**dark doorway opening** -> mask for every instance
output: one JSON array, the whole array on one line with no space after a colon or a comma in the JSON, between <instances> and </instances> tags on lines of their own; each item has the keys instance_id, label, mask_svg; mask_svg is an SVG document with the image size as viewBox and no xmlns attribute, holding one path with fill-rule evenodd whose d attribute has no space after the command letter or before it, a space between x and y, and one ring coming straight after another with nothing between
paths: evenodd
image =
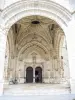
<instances>
[{"instance_id":1,"label":"dark doorway opening","mask_svg":"<svg viewBox=\"0 0 75 100\"><path fill-rule=\"evenodd\" d=\"M28 83L32 83L33 81L33 68L32 67L28 67L26 70L26 82Z\"/></svg>"},{"instance_id":2,"label":"dark doorway opening","mask_svg":"<svg viewBox=\"0 0 75 100\"><path fill-rule=\"evenodd\" d=\"M38 83L42 83L42 68L40 67L36 67L35 70L35 82Z\"/></svg>"}]
</instances>

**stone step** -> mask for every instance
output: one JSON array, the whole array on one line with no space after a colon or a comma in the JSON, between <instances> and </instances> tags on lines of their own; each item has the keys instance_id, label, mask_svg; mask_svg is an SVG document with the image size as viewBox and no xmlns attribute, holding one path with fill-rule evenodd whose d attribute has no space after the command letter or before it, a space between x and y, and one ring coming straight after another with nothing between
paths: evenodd
<instances>
[{"instance_id":1,"label":"stone step","mask_svg":"<svg viewBox=\"0 0 75 100\"><path fill-rule=\"evenodd\" d=\"M50 95L57 94L55 95L62 94L70 94L70 89L66 87L62 86L58 84L53 85L47 84L17 84L15 85L10 85L8 88L4 89L4 95L27 95L25 96L30 95Z\"/></svg>"},{"instance_id":2,"label":"stone step","mask_svg":"<svg viewBox=\"0 0 75 100\"><path fill-rule=\"evenodd\" d=\"M75 97L75 95L70 95L72 94L66 95L68 94L63 95L59 95L61 94L57 95L53 94L55 95L45 96L46 95L40 96L33 96L35 95L29 96L4 96L4 95L0 97L0 100L73 100Z\"/></svg>"}]
</instances>

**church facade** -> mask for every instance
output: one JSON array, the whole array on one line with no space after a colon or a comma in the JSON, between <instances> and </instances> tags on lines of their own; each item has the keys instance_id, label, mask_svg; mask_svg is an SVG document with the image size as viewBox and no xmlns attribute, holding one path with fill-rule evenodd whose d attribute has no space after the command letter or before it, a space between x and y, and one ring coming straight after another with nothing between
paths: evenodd
<instances>
[{"instance_id":1,"label":"church facade","mask_svg":"<svg viewBox=\"0 0 75 100\"><path fill-rule=\"evenodd\" d=\"M60 94L75 94L75 44L74 46L75 38L75 16L74 7L72 1L66 0L39 0L41 1L35 0L15 0L17 1L11 0L10 2L7 0L4 1L2 0L0 6L1 10L0 11L0 95L7 94L19 95L21 94L25 95L29 93L33 94L38 94L39 89L41 90L42 88L42 91L40 91L40 95L45 93L50 95L55 93ZM36 90L36 93L35 92L34 90ZM51 91L55 90L54 91L54 92ZM46 91L48 92L43 92Z\"/></svg>"}]
</instances>

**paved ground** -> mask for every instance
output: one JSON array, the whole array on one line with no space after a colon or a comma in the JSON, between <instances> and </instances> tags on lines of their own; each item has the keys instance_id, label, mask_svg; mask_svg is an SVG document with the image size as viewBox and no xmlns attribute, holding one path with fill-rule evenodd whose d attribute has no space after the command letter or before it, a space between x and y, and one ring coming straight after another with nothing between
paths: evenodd
<instances>
[{"instance_id":1,"label":"paved ground","mask_svg":"<svg viewBox=\"0 0 75 100\"><path fill-rule=\"evenodd\" d=\"M46 95L42 96L36 96L32 95L34 96L4 96L0 97L0 100L73 100L75 97L75 95L56 95L44 96Z\"/></svg>"},{"instance_id":2,"label":"paved ground","mask_svg":"<svg viewBox=\"0 0 75 100\"><path fill-rule=\"evenodd\" d=\"M12 96L17 95L21 95L19 96L24 95L24 96L31 95L29 96L34 95L48 95L46 96L51 95L57 94L55 95L64 94L70 94L70 89L62 85L58 84L51 84L53 85L49 84L17 84L15 85L11 85L8 87L4 89L4 95L14 95Z\"/></svg>"},{"instance_id":3,"label":"paved ground","mask_svg":"<svg viewBox=\"0 0 75 100\"><path fill-rule=\"evenodd\" d=\"M4 95L0 97L0 100L73 100L75 97L75 95L71 94L70 93L70 89L66 87L59 84L55 85L45 84L40 85L42 84L19 84L21 85L17 84L19 85L10 85L9 87L5 88Z\"/></svg>"}]
</instances>

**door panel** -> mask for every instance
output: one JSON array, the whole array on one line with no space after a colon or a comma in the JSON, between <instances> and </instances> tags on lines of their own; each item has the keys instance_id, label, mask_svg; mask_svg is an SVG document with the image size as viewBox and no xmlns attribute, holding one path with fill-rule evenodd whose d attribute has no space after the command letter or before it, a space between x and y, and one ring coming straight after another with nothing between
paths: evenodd
<instances>
[{"instance_id":1,"label":"door panel","mask_svg":"<svg viewBox=\"0 0 75 100\"><path fill-rule=\"evenodd\" d=\"M26 82L28 83L32 83L33 81L33 68L32 67L28 67L26 70Z\"/></svg>"},{"instance_id":2,"label":"door panel","mask_svg":"<svg viewBox=\"0 0 75 100\"><path fill-rule=\"evenodd\" d=\"M38 83L42 83L42 68L40 67L36 67L35 70L35 82Z\"/></svg>"}]
</instances>

